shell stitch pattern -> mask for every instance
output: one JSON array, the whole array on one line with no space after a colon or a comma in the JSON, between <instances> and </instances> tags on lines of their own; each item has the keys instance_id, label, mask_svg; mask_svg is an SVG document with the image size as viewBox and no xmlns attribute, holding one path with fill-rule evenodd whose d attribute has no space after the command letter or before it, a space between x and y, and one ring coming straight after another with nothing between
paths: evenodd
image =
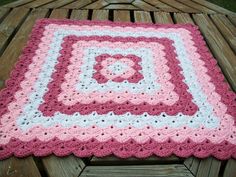
<instances>
[{"instance_id":1,"label":"shell stitch pattern","mask_svg":"<svg viewBox=\"0 0 236 177\"><path fill-rule=\"evenodd\" d=\"M32 154L36 156L45 156L53 153L58 156L64 156L72 153L80 157L86 157L94 155L100 157L112 154L122 158L134 157L143 158L153 155L164 157L174 154L181 157L188 157L192 155L201 158L212 156L222 159L236 158L236 95L229 88L215 60L209 52L197 26L191 25L156 25L150 24L89 21L83 21L48 19L41 19L36 22L29 40L6 83L6 87L0 93L0 159L4 159L14 155L18 157L24 157Z\"/></svg>"}]
</instances>

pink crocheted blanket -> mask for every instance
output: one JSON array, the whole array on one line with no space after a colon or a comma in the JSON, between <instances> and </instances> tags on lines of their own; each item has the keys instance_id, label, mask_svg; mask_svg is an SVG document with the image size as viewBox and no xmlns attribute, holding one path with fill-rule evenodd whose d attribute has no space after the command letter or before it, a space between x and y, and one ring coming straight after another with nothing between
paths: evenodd
<instances>
[{"instance_id":1,"label":"pink crocheted blanket","mask_svg":"<svg viewBox=\"0 0 236 177\"><path fill-rule=\"evenodd\" d=\"M164 157L174 154L180 157L187 157L193 155L200 158L211 156L222 159L236 158L236 112L235 93L231 92L215 60L209 52L201 35L196 26L188 24L184 25L162 25L127 23L41 19L35 24L29 41L11 74L10 79L6 81L6 88L0 92L0 160L14 155L20 157L31 155L44 156L54 153L58 156L64 156L72 153L79 157L86 157L94 155L99 157L113 154L119 157L126 158L133 156L143 158L153 155Z\"/></svg>"}]
</instances>

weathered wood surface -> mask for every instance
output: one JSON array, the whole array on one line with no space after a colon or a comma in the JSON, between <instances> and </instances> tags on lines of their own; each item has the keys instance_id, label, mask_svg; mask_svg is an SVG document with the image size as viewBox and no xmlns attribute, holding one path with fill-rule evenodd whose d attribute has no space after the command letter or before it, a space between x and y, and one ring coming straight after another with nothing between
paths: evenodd
<instances>
[{"instance_id":1,"label":"weathered wood surface","mask_svg":"<svg viewBox=\"0 0 236 177\"><path fill-rule=\"evenodd\" d=\"M193 17L194 20L199 27L205 38L207 42L207 43L211 50L214 56L217 60L222 70L226 76L232 87L236 92L236 56L232 50L229 45L221 34L208 16L203 14L194 14Z\"/></svg>"},{"instance_id":2,"label":"weathered wood surface","mask_svg":"<svg viewBox=\"0 0 236 177\"><path fill-rule=\"evenodd\" d=\"M51 177L75 177L79 176L82 171L85 167L85 164L81 159L71 155L71 156L64 157L62 158L51 155L51 156L43 158L42 160L47 174Z\"/></svg>"},{"instance_id":3,"label":"weathered wood surface","mask_svg":"<svg viewBox=\"0 0 236 177\"><path fill-rule=\"evenodd\" d=\"M184 177L193 177L193 176L189 170L183 165L179 164L174 164L172 165L148 165L126 166L88 166L86 167L81 175L81 177L105 177L103 176L110 177L155 177Z\"/></svg>"},{"instance_id":4,"label":"weathered wood surface","mask_svg":"<svg viewBox=\"0 0 236 177\"><path fill-rule=\"evenodd\" d=\"M123 159L112 156L107 156L109 157L99 158L95 157L91 158L90 163L90 165L99 165L97 166L106 165L140 165L144 163L144 160L147 165L156 164L160 164L177 163L182 163L183 161L184 160L175 156L165 157L167 158L162 158L154 156L145 159L139 160L141 159L133 158Z\"/></svg>"},{"instance_id":5,"label":"weathered wood surface","mask_svg":"<svg viewBox=\"0 0 236 177\"><path fill-rule=\"evenodd\" d=\"M37 177L41 177L41 176L37 167L32 157L28 157L23 159L15 158L16 157L11 157L11 158L1 161L0 162L0 177Z\"/></svg>"},{"instance_id":6,"label":"weathered wood surface","mask_svg":"<svg viewBox=\"0 0 236 177\"><path fill-rule=\"evenodd\" d=\"M4 49L10 41L11 40L11 36L14 35L14 34L20 26L22 22L26 16L29 11L29 9L21 8L15 8L10 12L2 22L0 28L0 57Z\"/></svg>"},{"instance_id":7,"label":"weathered wood surface","mask_svg":"<svg viewBox=\"0 0 236 177\"><path fill-rule=\"evenodd\" d=\"M9 7L13 8L21 6L31 8L50 8L52 9L57 8L80 9L117 9L115 10L121 9L136 10L155 11L174 12L197 13L206 13L210 14L214 13L231 14L235 14L235 13L216 5L206 1L207 0L18 0L20 1L13 2L6 5L3 7Z\"/></svg>"},{"instance_id":8,"label":"weathered wood surface","mask_svg":"<svg viewBox=\"0 0 236 177\"><path fill-rule=\"evenodd\" d=\"M190 23L198 25L211 51L215 57L234 89L235 75L235 46L235 37L236 17L232 12L225 10L217 6L212 6L204 1L193 0L190 2L179 0L172 1L166 0L145 0L145 3L136 3L142 1L130 1L126 2L127 10L116 10L124 8L124 4L120 4L122 0L91 0L87 1L77 0L59 0L55 1L45 0L19 0L0 9L0 29L10 28L1 38L0 45L4 46L2 49L2 55L0 58L0 88L4 88L4 82L8 77L23 48L26 43L29 34L36 19L45 17L54 18L67 18L81 20L85 20L89 19L96 20L131 21L137 22L160 23ZM52 155L44 158L36 158L41 160L35 164L36 160L31 157L19 159L13 157L0 162L0 177L13 176L20 176L24 177L33 176L37 177L44 176L51 177L55 176L59 177L72 176L141 176L168 176L186 176L218 176L221 171L221 176L228 177L236 177L236 161L232 159L227 162L222 162L211 157L204 160L192 157L186 159L182 159L174 156L166 158L151 157L147 159L140 159L130 158L125 160L113 157L99 158L94 157L84 159L78 158L72 155L64 158L59 158ZM191 15L183 12L198 13L204 12L212 15L195 14ZM18 7L24 10L12 9L7 7ZM75 10L77 9L97 9L95 10ZM25 9L22 7L31 8L39 8L37 9ZM172 14L167 12L182 12ZM222 14L213 14L220 12ZM226 163L225 169L220 169L223 168ZM150 6L154 7L151 10Z\"/></svg>"},{"instance_id":9,"label":"weathered wood surface","mask_svg":"<svg viewBox=\"0 0 236 177\"><path fill-rule=\"evenodd\" d=\"M36 20L42 18L43 18L47 15L48 11L47 9L36 9L31 12L23 23L22 25L23 27L19 29L15 36L14 36L12 40L4 51L1 57L0 58L0 80L5 80L8 78L9 78L10 71L11 71L19 56L28 39L28 35L29 35Z\"/></svg>"},{"instance_id":10,"label":"weathered wood surface","mask_svg":"<svg viewBox=\"0 0 236 177\"><path fill-rule=\"evenodd\" d=\"M236 28L225 15L219 14L215 14L217 15L211 15L211 17L213 21L221 33L227 41L228 43L234 51L236 54Z\"/></svg>"}]
</instances>

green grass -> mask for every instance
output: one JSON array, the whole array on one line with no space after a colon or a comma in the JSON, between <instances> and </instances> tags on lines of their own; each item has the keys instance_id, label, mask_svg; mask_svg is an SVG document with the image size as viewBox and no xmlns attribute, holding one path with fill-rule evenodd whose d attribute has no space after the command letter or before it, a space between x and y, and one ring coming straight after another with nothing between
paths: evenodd
<instances>
[{"instance_id":1,"label":"green grass","mask_svg":"<svg viewBox=\"0 0 236 177\"><path fill-rule=\"evenodd\" d=\"M8 3L16 1L17 0L0 0L0 6Z\"/></svg>"},{"instance_id":2,"label":"green grass","mask_svg":"<svg viewBox=\"0 0 236 177\"><path fill-rule=\"evenodd\" d=\"M235 12L236 12L236 0L208 0L208 1L218 5L222 7L232 11Z\"/></svg>"}]
</instances>

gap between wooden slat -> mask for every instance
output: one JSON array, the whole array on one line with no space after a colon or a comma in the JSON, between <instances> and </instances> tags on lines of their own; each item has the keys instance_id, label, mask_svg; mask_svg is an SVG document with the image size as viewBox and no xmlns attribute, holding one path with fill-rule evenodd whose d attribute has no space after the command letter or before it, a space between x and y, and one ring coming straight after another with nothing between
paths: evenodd
<instances>
[{"instance_id":1,"label":"gap between wooden slat","mask_svg":"<svg viewBox=\"0 0 236 177\"><path fill-rule=\"evenodd\" d=\"M221 34L211 20L207 15L199 14L194 14L193 17L194 20L200 28L200 29L208 44L214 56L217 60L223 72L234 90L236 91L236 76L235 78L236 72L236 57L234 53L231 49L230 47Z\"/></svg>"},{"instance_id":2,"label":"gap between wooden slat","mask_svg":"<svg viewBox=\"0 0 236 177\"><path fill-rule=\"evenodd\" d=\"M10 8L0 8L0 25L1 23L6 16L10 13Z\"/></svg>"},{"instance_id":3,"label":"gap between wooden slat","mask_svg":"<svg viewBox=\"0 0 236 177\"><path fill-rule=\"evenodd\" d=\"M236 52L236 28L229 20L225 15L217 14L210 16L212 20L218 29L224 37L225 39L231 47L235 54Z\"/></svg>"},{"instance_id":4,"label":"gap between wooden slat","mask_svg":"<svg viewBox=\"0 0 236 177\"><path fill-rule=\"evenodd\" d=\"M30 11L30 9L20 8L14 8L2 22L0 25L0 56L1 56L3 52L14 36L18 30L19 29L26 18Z\"/></svg>"},{"instance_id":5,"label":"gap between wooden slat","mask_svg":"<svg viewBox=\"0 0 236 177\"><path fill-rule=\"evenodd\" d=\"M13 8L21 6L31 2L35 0L17 0L17 1L10 3L7 4L2 7L8 7Z\"/></svg>"},{"instance_id":6,"label":"gap between wooden slat","mask_svg":"<svg viewBox=\"0 0 236 177\"><path fill-rule=\"evenodd\" d=\"M0 59L0 80L5 80L9 78L10 71L11 71L14 65L18 59L19 55L21 54L22 50L28 39L28 35L29 35L32 29L32 27L35 23L36 18L37 19L46 17L48 10L46 9L38 9L31 11L31 12L24 22L21 27L16 34L5 50L3 54Z\"/></svg>"},{"instance_id":7,"label":"gap between wooden slat","mask_svg":"<svg viewBox=\"0 0 236 177\"><path fill-rule=\"evenodd\" d=\"M65 6L69 4L70 3L77 1L78 0L56 0L54 1L53 1L40 7L41 8L49 8L53 9Z\"/></svg>"}]
</instances>

